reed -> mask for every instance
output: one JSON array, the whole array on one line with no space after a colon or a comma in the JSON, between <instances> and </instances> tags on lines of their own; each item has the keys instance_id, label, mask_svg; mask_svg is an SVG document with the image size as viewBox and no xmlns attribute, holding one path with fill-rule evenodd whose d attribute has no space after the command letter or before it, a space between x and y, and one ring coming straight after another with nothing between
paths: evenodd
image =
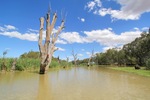
<instances>
[{"instance_id":1,"label":"reed","mask_svg":"<svg viewBox=\"0 0 150 100\"><path fill-rule=\"evenodd\" d=\"M28 70L38 70L40 66L40 59L28 58L18 58L16 62L16 66L15 70L21 71ZM6 71L10 71L11 70L14 59L15 58L0 58L0 70L2 70L3 63L6 67ZM61 61L60 63L56 60L52 60L51 65L50 63L50 68L61 67L71 67L72 65L72 64L65 61Z\"/></svg>"}]
</instances>

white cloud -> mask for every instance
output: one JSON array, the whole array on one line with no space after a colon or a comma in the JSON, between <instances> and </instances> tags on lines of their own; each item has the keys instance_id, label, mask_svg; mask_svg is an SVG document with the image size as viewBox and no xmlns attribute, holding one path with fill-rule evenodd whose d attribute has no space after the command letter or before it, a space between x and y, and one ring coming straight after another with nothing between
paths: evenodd
<instances>
[{"instance_id":1,"label":"white cloud","mask_svg":"<svg viewBox=\"0 0 150 100\"><path fill-rule=\"evenodd\" d=\"M64 51L66 50L60 47L57 47L59 51Z\"/></svg>"},{"instance_id":2,"label":"white cloud","mask_svg":"<svg viewBox=\"0 0 150 100\"><path fill-rule=\"evenodd\" d=\"M93 10L96 4L94 1L89 1L91 2L88 2L86 7L89 8L89 11Z\"/></svg>"},{"instance_id":3,"label":"white cloud","mask_svg":"<svg viewBox=\"0 0 150 100\"><path fill-rule=\"evenodd\" d=\"M143 32L138 28L135 28L130 31L123 32L119 34L114 33L112 28L106 28L108 29L99 30L83 31L84 36L82 36L77 32L64 32L60 34L58 39L57 42L57 43L61 44L74 43L89 43L96 42L104 46L109 47L113 46L114 47L121 45L127 44L128 43L134 40L136 38L141 36L139 35ZM22 40L34 41L38 41L39 34L37 33L33 33L37 30L31 30L31 29L26 33L23 34L15 30L8 31L7 29L14 29L12 28L1 27L0 25L0 35L4 35L5 36L18 38ZM43 38L45 38L45 30L43 33ZM145 29L144 27L143 29Z\"/></svg>"},{"instance_id":4,"label":"white cloud","mask_svg":"<svg viewBox=\"0 0 150 100\"><path fill-rule=\"evenodd\" d=\"M67 44L67 42L63 40L58 38L56 42L58 44Z\"/></svg>"},{"instance_id":5,"label":"white cloud","mask_svg":"<svg viewBox=\"0 0 150 100\"><path fill-rule=\"evenodd\" d=\"M82 57L83 57L83 54L77 54L77 56Z\"/></svg>"},{"instance_id":6,"label":"white cloud","mask_svg":"<svg viewBox=\"0 0 150 100\"><path fill-rule=\"evenodd\" d=\"M80 19L82 20L80 21L85 22L85 19L83 18Z\"/></svg>"},{"instance_id":7,"label":"white cloud","mask_svg":"<svg viewBox=\"0 0 150 100\"><path fill-rule=\"evenodd\" d=\"M16 30L16 27L11 25L4 25L6 28L6 30Z\"/></svg>"},{"instance_id":8,"label":"white cloud","mask_svg":"<svg viewBox=\"0 0 150 100\"><path fill-rule=\"evenodd\" d=\"M135 20L139 19L142 14L148 12L150 12L150 0L115 0L116 2L116 3L120 4L121 8L120 6L120 9L113 9L110 7L111 8L106 8L101 5L102 6L98 6L99 3L98 2L94 2L93 0L89 2L88 2L86 6L86 8L87 8L95 14L102 15L100 16L110 15L112 19L113 20L117 19L124 20Z\"/></svg>"},{"instance_id":9,"label":"white cloud","mask_svg":"<svg viewBox=\"0 0 150 100\"><path fill-rule=\"evenodd\" d=\"M60 38L65 40L69 43L76 43L74 42L79 43L83 43L84 41L83 40L84 38L80 36L78 32L65 32L67 33L64 32L60 34Z\"/></svg>"},{"instance_id":10,"label":"white cloud","mask_svg":"<svg viewBox=\"0 0 150 100\"><path fill-rule=\"evenodd\" d=\"M91 56L91 53L90 52L86 52L87 55L90 56Z\"/></svg>"},{"instance_id":11,"label":"white cloud","mask_svg":"<svg viewBox=\"0 0 150 100\"><path fill-rule=\"evenodd\" d=\"M0 31L5 32L6 31L14 30L18 29L14 26L10 25L4 25L4 27L0 26Z\"/></svg>"},{"instance_id":12,"label":"white cloud","mask_svg":"<svg viewBox=\"0 0 150 100\"><path fill-rule=\"evenodd\" d=\"M110 46L108 47L112 46L115 47L121 45L126 44L134 40L136 38L141 36L139 35L143 32L139 30L141 29L135 28L130 31L123 32L119 34L114 33L112 28L108 28L108 29L99 30L85 31L83 32L85 36L81 36L78 32L66 32L65 34L65 32L60 35L60 39L62 39L68 43L89 43L96 42L104 46Z\"/></svg>"},{"instance_id":13,"label":"white cloud","mask_svg":"<svg viewBox=\"0 0 150 100\"><path fill-rule=\"evenodd\" d=\"M31 29L29 28L27 32L31 32L38 33L39 31L40 30Z\"/></svg>"},{"instance_id":14,"label":"white cloud","mask_svg":"<svg viewBox=\"0 0 150 100\"><path fill-rule=\"evenodd\" d=\"M0 26L0 35L4 35L5 36L18 38L22 40L35 41L39 40L38 39L38 34L31 32L33 33L25 33L23 34L17 31L16 32L17 28L15 26L9 25L4 25L4 27Z\"/></svg>"},{"instance_id":15,"label":"white cloud","mask_svg":"<svg viewBox=\"0 0 150 100\"><path fill-rule=\"evenodd\" d=\"M146 31L150 28L148 27L143 27L142 30L144 31Z\"/></svg>"},{"instance_id":16,"label":"white cloud","mask_svg":"<svg viewBox=\"0 0 150 100\"><path fill-rule=\"evenodd\" d=\"M98 8L102 6L102 4L100 0L91 0L93 1L89 1L85 7L86 8L90 9L88 10L91 11L94 9Z\"/></svg>"},{"instance_id":17,"label":"white cloud","mask_svg":"<svg viewBox=\"0 0 150 100\"><path fill-rule=\"evenodd\" d=\"M78 17L78 18L81 22L85 22L85 19L83 18Z\"/></svg>"},{"instance_id":18,"label":"white cloud","mask_svg":"<svg viewBox=\"0 0 150 100\"><path fill-rule=\"evenodd\" d=\"M108 29L103 29L105 30L94 30L87 32L88 31L83 32L87 35L87 39L88 37L89 39L97 42L103 45L108 46L116 46L121 44L125 44L130 42L134 40L135 38L140 36L141 32L142 31L138 31L136 30L122 33L119 35L115 34L112 30Z\"/></svg>"},{"instance_id":19,"label":"white cloud","mask_svg":"<svg viewBox=\"0 0 150 100\"><path fill-rule=\"evenodd\" d=\"M39 31L37 30L32 29L28 29L26 33L23 34L23 33L18 32L16 27L11 25L3 25L5 26L0 26L0 35L2 35L7 36L13 38L11 37L16 38L23 40L34 41L38 41L39 35ZM65 44L67 43L63 40L58 39L56 43L61 44ZM46 30L44 30L43 33L43 41L46 37ZM53 32L56 32L56 29L54 29Z\"/></svg>"},{"instance_id":20,"label":"white cloud","mask_svg":"<svg viewBox=\"0 0 150 100\"><path fill-rule=\"evenodd\" d=\"M3 32L5 31L5 28L0 26L0 31Z\"/></svg>"},{"instance_id":21,"label":"white cloud","mask_svg":"<svg viewBox=\"0 0 150 100\"><path fill-rule=\"evenodd\" d=\"M22 40L35 41L39 40L38 39L38 34L36 34L30 33L32 34L28 33L22 34L16 31L11 31L13 32L5 32L1 33L0 31L0 35L4 35L5 36L18 38Z\"/></svg>"},{"instance_id":22,"label":"white cloud","mask_svg":"<svg viewBox=\"0 0 150 100\"><path fill-rule=\"evenodd\" d=\"M135 27L134 30L139 31L139 28Z\"/></svg>"},{"instance_id":23,"label":"white cloud","mask_svg":"<svg viewBox=\"0 0 150 100\"><path fill-rule=\"evenodd\" d=\"M105 52L110 49L115 48L112 46L107 46L103 48L103 52Z\"/></svg>"}]
</instances>

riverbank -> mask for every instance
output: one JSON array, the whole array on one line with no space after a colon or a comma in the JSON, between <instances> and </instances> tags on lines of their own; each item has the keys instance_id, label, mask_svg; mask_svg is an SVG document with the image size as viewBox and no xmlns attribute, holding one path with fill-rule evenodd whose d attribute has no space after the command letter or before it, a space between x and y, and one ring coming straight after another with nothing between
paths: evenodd
<instances>
[{"instance_id":1,"label":"riverbank","mask_svg":"<svg viewBox=\"0 0 150 100\"><path fill-rule=\"evenodd\" d=\"M127 72L132 73L143 76L150 77L150 70L145 70L145 68L142 68L138 70L135 70L134 67L108 67L115 70L123 71Z\"/></svg>"}]
</instances>

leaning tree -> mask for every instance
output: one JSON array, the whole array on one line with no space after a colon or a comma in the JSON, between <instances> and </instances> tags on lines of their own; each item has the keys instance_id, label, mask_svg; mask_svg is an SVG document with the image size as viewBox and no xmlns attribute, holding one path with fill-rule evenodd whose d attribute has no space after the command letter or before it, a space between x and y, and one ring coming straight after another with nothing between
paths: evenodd
<instances>
[{"instance_id":1,"label":"leaning tree","mask_svg":"<svg viewBox=\"0 0 150 100\"><path fill-rule=\"evenodd\" d=\"M40 65L40 72L38 73L43 74L48 70L48 69L52 59L53 53L58 49L55 46L56 42L58 38L59 33L61 32L64 27L64 18L62 21L60 26L56 32L54 34L53 29L57 19L57 13L54 13L52 21L50 23L50 9L47 14L46 18L42 17L40 19L40 25L39 38L38 42L40 54L40 60L41 58ZM44 23L44 22L44 18L46 21L46 38L44 43L42 42L43 40Z\"/></svg>"}]
</instances>

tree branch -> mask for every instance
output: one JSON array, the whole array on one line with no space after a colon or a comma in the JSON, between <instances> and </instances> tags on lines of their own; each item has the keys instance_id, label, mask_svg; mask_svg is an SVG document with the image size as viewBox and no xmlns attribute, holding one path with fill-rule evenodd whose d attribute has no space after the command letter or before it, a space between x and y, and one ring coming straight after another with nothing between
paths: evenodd
<instances>
[{"instance_id":1,"label":"tree branch","mask_svg":"<svg viewBox=\"0 0 150 100\"><path fill-rule=\"evenodd\" d=\"M54 13L52 22L49 28L50 28L50 34L52 34L53 29L57 19L57 15L58 14Z\"/></svg>"},{"instance_id":2,"label":"tree branch","mask_svg":"<svg viewBox=\"0 0 150 100\"><path fill-rule=\"evenodd\" d=\"M40 28L39 37L39 41L38 42L39 46L42 46L42 38L43 32L44 22L44 18L42 16L40 19Z\"/></svg>"},{"instance_id":3,"label":"tree branch","mask_svg":"<svg viewBox=\"0 0 150 100\"><path fill-rule=\"evenodd\" d=\"M58 30L55 34L56 34L55 38L53 38L52 43L54 43L55 45L55 43L58 38L59 33L61 32L64 27L64 20L62 20L61 25Z\"/></svg>"}]
</instances>

